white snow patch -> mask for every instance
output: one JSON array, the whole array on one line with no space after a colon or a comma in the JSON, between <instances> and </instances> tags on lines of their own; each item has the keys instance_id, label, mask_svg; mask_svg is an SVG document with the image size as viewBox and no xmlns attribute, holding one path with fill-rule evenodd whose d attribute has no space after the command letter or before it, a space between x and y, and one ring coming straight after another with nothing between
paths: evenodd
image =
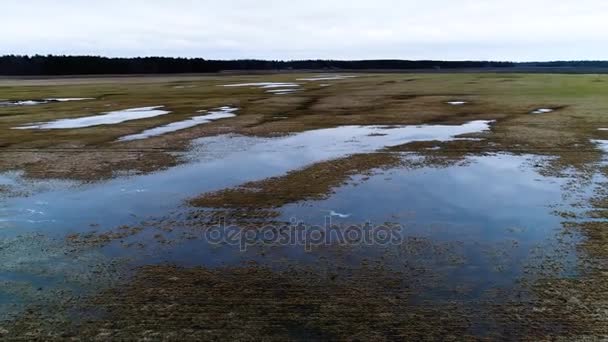
<instances>
[{"instance_id":1,"label":"white snow patch","mask_svg":"<svg viewBox=\"0 0 608 342\"><path fill-rule=\"evenodd\" d=\"M457 100L459 101L448 101L447 104L457 106L463 105L468 103L465 101Z\"/></svg>"},{"instance_id":2,"label":"white snow patch","mask_svg":"<svg viewBox=\"0 0 608 342\"><path fill-rule=\"evenodd\" d=\"M198 125L205 124L218 120L228 118L235 117L234 112L238 111L238 108L228 107L221 107L211 111L204 115L196 116L186 120L175 122L162 126L149 129L137 134L130 135L119 138L118 141L125 141L140 140L193 127ZM198 111L201 112L208 112L206 111Z\"/></svg>"},{"instance_id":3,"label":"white snow patch","mask_svg":"<svg viewBox=\"0 0 608 342\"><path fill-rule=\"evenodd\" d=\"M549 113L554 111L554 109L546 108L540 108L530 112L533 114L540 114Z\"/></svg>"},{"instance_id":4,"label":"white snow patch","mask_svg":"<svg viewBox=\"0 0 608 342\"><path fill-rule=\"evenodd\" d=\"M121 123L127 121L154 117L161 115L169 114L170 112L165 110L161 110L162 106L154 106L152 107L143 107L109 112L98 115L85 117L65 119L61 119L49 122L31 124L26 126L16 127L12 129L60 129L81 128L102 125L108 125Z\"/></svg>"},{"instance_id":5,"label":"white snow patch","mask_svg":"<svg viewBox=\"0 0 608 342\"><path fill-rule=\"evenodd\" d=\"M83 101L84 100L92 100L95 98L44 98L46 99L32 100L0 100L0 106L29 106L45 104L57 102Z\"/></svg>"},{"instance_id":6,"label":"white snow patch","mask_svg":"<svg viewBox=\"0 0 608 342\"><path fill-rule=\"evenodd\" d=\"M300 85L296 83L291 83L271 82L259 82L255 83L247 83L233 84L221 85L224 87L252 87L264 89L279 88L290 88L299 87Z\"/></svg>"},{"instance_id":7,"label":"white snow patch","mask_svg":"<svg viewBox=\"0 0 608 342\"><path fill-rule=\"evenodd\" d=\"M63 102L80 101L88 100L92 100L95 98L47 98L46 101L55 102Z\"/></svg>"},{"instance_id":8,"label":"white snow patch","mask_svg":"<svg viewBox=\"0 0 608 342\"><path fill-rule=\"evenodd\" d=\"M313 76L315 77L296 79L299 81L317 81L336 80L342 80L346 79L355 78L359 76L332 75L319 75L317 76Z\"/></svg>"}]
</instances>

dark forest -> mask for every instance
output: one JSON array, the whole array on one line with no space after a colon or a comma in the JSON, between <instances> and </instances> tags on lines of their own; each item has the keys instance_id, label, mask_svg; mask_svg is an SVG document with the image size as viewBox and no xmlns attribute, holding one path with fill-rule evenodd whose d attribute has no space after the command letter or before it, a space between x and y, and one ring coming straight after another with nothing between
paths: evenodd
<instances>
[{"instance_id":1,"label":"dark forest","mask_svg":"<svg viewBox=\"0 0 608 342\"><path fill-rule=\"evenodd\" d=\"M160 74L183 73L207 73L231 70L241 71L254 70L370 70L401 70L424 69L432 70L443 69L484 69L535 68L601 68L608 67L608 62L600 61L531 62L525 63L482 61L387 60L355 60L351 61L337 60L306 60L288 61L247 59L237 60L211 60L200 58L142 57L132 58L113 58L93 56L29 56L7 55L0 57L0 75L73 75L96 74Z\"/></svg>"}]
</instances>

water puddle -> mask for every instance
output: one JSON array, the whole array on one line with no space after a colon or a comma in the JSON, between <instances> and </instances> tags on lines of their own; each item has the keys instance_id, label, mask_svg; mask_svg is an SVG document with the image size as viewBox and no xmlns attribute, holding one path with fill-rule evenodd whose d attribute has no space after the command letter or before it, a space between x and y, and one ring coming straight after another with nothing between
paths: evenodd
<instances>
[{"instance_id":1,"label":"water puddle","mask_svg":"<svg viewBox=\"0 0 608 342\"><path fill-rule=\"evenodd\" d=\"M595 144L596 144L597 147L603 151L607 153L608 153L608 140L604 140L594 139L590 141Z\"/></svg>"},{"instance_id":2,"label":"water puddle","mask_svg":"<svg viewBox=\"0 0 608 342\"><path fill-rule=\"evenodd\" d=\"M192 117L186 120L175 122L162 126L149 129L137 134L130 135L119 138L118 141L126 141L139 140L161 135L189 128L219 120L234 117L236 116L235 112L238 111L238 108L228 107L221 107L208 112L206 111L201 111L201 113L206 113L208 114Z\"/></svg>"},{"instance_id":3,"label":"water puddle","mask_svg":"<svg viewBox=\"0 0 608 342\"><path fill-rule=\"evenodd\" d=\"M167 263L191 267L195 266L214 267L237 266L253 262L259 265L278 269L291 266L345 268L380 262L383 268L398 272L413 268L426 270L426 276L441 277L443 283L435 286L450 288L446 292L418 291L416 299L478 297L498 287L513 288L526 273L527 267L536 262L539 250L543 257L554 257L562 264L559 272L570 276L575 273L576 249L564 251L562 244L578 241L578 235L561 235L563 219L554 210L577 210L581 213L585 208L573 208L564 198L564 187L571 179L542 176L532 166L546 158L528 155L493 154L466 158L463 162L443 167L424 166L412 169L397 167L386 170L378 170L372 175L354 176L348 184L335 188L327 199L296 202L273 209L280 214L272 222L288 222L266 226L253 235L244 235L252 229L243 227L238 240L217 240L209 243L198 230L198 238L180 239L179 233L165 232L162 227L170 227L181 233L192 223L181 214L174 215L183 219L165 218L149 226L159 228L150 233L125 239L125 243L144 243L145 256L134 262L144 264ZM366 228L382 227L394 229L399 239L390 243L364 239ZM309 232L326 232L308 250L306 240L280 240L298 230ZM160 246L151 236L160 231L165 238L178 243ZM116 246L108 249L117 255L132 255L133 251ZM336 231L351 232L350 240L340 240ZM582 190L586 197L592 193L592 185ZM407 159L417 159L416 155L403 155ZM467 288L463 293L453 290Z\"/></svg>"},{"instance_id":4,"label":"water puddle","mask_svg":"<svg viewBox=\"0 0 608 342\"><path fill-rule=\"evenodd\" d=\"M491 121L474 121L461 125L383 126L347 126L309 131L276 138L265 138L225 135L197 139L187 156L189 163L151 174L120 177L104 182L75 186L59 185L24 197L6 198L0 206L0 237L10 242L11 268L0 269L0 277L11 277L23 282L31 272L59 278L66 272L74 276L70 262L84 265L95 264L98 259L64 260L61 243L67 234L101 232L127 225L137 226L144 224L153 230L131 237L123 237L103 249L102 264L106 258L129 258L136 264L172 263L183 266L201 265L210 267L242 264L252 261L272 267L280 267L286 263L317 266L321 263L356 266L374 259L391 270L410 272L412 268L441 273L441 283L466 290L464 296L476 296L496 286L512 286L521 275L528 258L538 247L549 256L555 248L555 237L561 229L562 218L554 214L554 210L571 207L564 200L563 186L572 180L566 177L554 178L539 174L533 166L542 157L502 154L468 157L464 161L439 167L423 166L416 168L397 167L354 177L345 185L338 187L325 199L291 203L276 209L278 222L300 222L306 225L325 225L328 218L341 228L365 224L399 226L400 244L319 244L311 252L297 244L256 245L255 240L242 252L239 245L210 244L202 239L203 230L198 229L198 238L183 237L189 223L192 208L183 206L185 199L202 194L276 176L316 163L416 141L445 141L457 139L459 135L481 132L490 129ZM16 243L23 234L43 234L53 247L47 252L28 253L28 248L39 248L40 243ZM20 186L18 175L1 174L0 185ZM460 295L462 291L452 291L441 294L449 298ZM173 242L161 244L157 238L159 234ZM576 259L569 255L560 259L566 264ZM420 157L410 154L398 154L404 158L415 159ZM421 296L436 296L434 292L420 291Z\"/></svg>"},{"instance_id":5,"label":"water puddle","mask_svg":"<svg viewBox=\"0 0 608 342\"><path fill-rule=\"evenodd\" d=\"M314 77L306 78L301 78L296 80L301 81L319 81L338 80L343 80L352 78L356 78L359 76L332 75L319 75Z\"/></svg>"},{"instance_id":6,"label":"water puddle","mask_svg":"<svg viewBox=\"0 0 608 342\"><path fill-rule=\"evenodd\" d=\"M491 121L475 121L460 125L396 126L347 126L309 131L279 138L257 138L229 135L215 136L198 139L194 142L192 152L186 156L190 163L152 174L116 178L99 184L86 184L76 189L72 187L55 189L32 195L26 198L7 198L5 213L0 213L0 218L10 219L24 224L13 226L22 232L27 230L38 231L43 228L46 232L65 232L66 227L73 229L86 229L91 224L103 224L108 227L135 222L139 218L157 214L179 206L185 198L253 181L284 174L289 171L322 161L340 158L359 153L373 152L386 147L427 140L448 141L459 135L480 132L489 129ZM32 202L48 203L44 207L45 219L57 221L49 224L30 224L26 220L35 219L32 214L17 210L21 208L30 208ZM0 185L11 185L17 193L26 191L19 188L20 182L15 180L16 174L0 174ZM136 193L135 189L145 190ZM151 200L159 198L163 201Z\"/></svg>"},{"instance_id":7,"label":"water puddle","mask_svg":"<svg viewBox=\"0 0 608 342\"><path fill-rule=\"evenodd\" d=\"M454 287L468 287L479 293L496 286L512 287L525 272L524 266L540 245L546 255L557 254L563 219L553 212L558 208L573 210L562 198L567 179L541 176L530 166L541 157L497 154L483 157L469 157L465 162L444 168L426 167L410 170L399 168L379 172L372 176L358 176L349 184L336 189L328 199L289 204L281 208L279 220L296 220L308 226L326 227L326 217L331 216L333 223L342 227L356 227L369 222L372 227L390 224L398 227L403 242L413 238L432 242L433 247L458 243L458 251L435 250L427 261L436 270L446 267L444 275ZM399 245L371 245L364 242L356 245L356 252L347 254L354 265L364 260L382 259L386 265L408 262L412 265L422 263L414 255L408 256L403 247L410 247L406 241ZM575 265L575 252L563 258L563 272L573 272ZM591 187L585 190L588 195L593 191ZM291 247L282 247L285 254ZM458 260L452 264L448 259ZM331 258L337 255L326 255Z\"/></svg>"},{"instance_id":8,"label":"water puddle","mask_svg":"<svg viewBox=\"0 0 608 342\"><path fill-rule=\"evenodd\" d=\"M152 107L143 107L109 112L98 115L92 116L57 120L48 122L31 124L26 126L15 127L12 129L66 129L90 127L95 126L116 124L128 121L154 117L171 113L168 111L162 110L163 106L154 106Z\"/></svg>"},{"instance_id":9,"label":"water puddle","mask_svg":"<svg viewBox=\"0 0 608 342\"><path fill-rule=\"evenodd\" d=\"M92 100L95 98L48 98L50 99L46 99L46 101L53 102L63 102L80 101L88 100Z\"/></svg>"},{"instance_id":10,"label":"water puddle","mask_svg":"<svg viewBox=\"0 0 608 342\"><path fill-rule=\"evenodd\" d=\"M300 89L275 89L273 90L268 90L267 93L271 93L277 95L282 95L291 94L298 91Z\"/></svg>"},{"instance_id":11,"label":"water puddle","mask_svg":"<svg viewBox=\"0 0 608 342\"><path fill-rule=\"evenodd\" d=\"M269 82L257 82L255 83L247 83L233 84L221 85L224 87L249 87L265 89L280 88L292 88L299 87L300 85L296 83Z\"/></svg>"}]
</instances>

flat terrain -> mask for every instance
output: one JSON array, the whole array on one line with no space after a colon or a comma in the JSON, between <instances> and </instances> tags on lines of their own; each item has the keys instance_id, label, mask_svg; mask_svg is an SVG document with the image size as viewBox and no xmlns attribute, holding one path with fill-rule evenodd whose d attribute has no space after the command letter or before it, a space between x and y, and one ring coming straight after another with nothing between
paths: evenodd
<instances>
[{"instance_id":1,"label":"flat terrain","mask_svg":"<svg viewBox=\"0 0 608 342\"><path fill-rule=\"evenodd\" d=\"M291 73L259 75L208 75L0 80L0 196L0 256L9 262L0 267L0 338L168 338L301 339L501 339L608 338L608 194L605 189L608 172L608 75L580 75L485 73L434 74L360 73L345 76ZM369 222L387 227L406 227L396 245L333 243L312 246L247 241L249 250L225 241L210 247L208 231L223 221L242 232L280 232L295 219L307 225L323 225L325 216L333 219L340 231ZM74 128L38 129L33 126L57 121L82 124L76 119L144 107L158 107L164 114L115 123ZM218 111L222 107L236 108L235 114L140 140L120 139ZM26 105L18 101L46 102Z\"/></svg>"}]
</instances>

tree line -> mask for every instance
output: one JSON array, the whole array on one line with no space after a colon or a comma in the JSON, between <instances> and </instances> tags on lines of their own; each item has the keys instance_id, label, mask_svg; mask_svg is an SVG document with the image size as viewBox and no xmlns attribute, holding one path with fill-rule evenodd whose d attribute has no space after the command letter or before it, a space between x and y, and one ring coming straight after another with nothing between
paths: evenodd
<instances>
[{"instance_id":1,"label":"tree line","mask_svg":"<svg viewBox=\"0 0 608 342\"><path fill-rule=\"evenodd\" d=\"M94 74L151 74L174 73L206 73L230 70L242 71L253 70L383 70L434 69L460 69L533 68L608 68L608 61L569 61L516 63L512 62L480 61L448 61L426 60L353 60L349 61L341 60L299 60L289 61L248 59L234 60L212 60L200 58L143 57L127 58L112 58L96 56L81 56L37 55L33 56L11 55L0 56L0 75L71 75Z\"/></svg>"},{"instance_id":2,"label":"tree line","mask_svg":"<svg viewBox=\"0 0 608 342\"><path fill-rule=\"evenodd\" d=\"M514 66L509 62L467 61L443 61L377 60L344 61L340 60L306 60L288 61L247 59L237 60L211 60L200 58L142 57L130 58L113 58L94 56L58 56L54 55L42 56L0 55L0 75L67 75L90 74L146 74L169 73L199 73L218 72L228 70L329 70L333 69L354 70L376 69L381 70L396 69L435 69L484 68L488 67L497 68Z\"/></svg>"}]
</instances>

